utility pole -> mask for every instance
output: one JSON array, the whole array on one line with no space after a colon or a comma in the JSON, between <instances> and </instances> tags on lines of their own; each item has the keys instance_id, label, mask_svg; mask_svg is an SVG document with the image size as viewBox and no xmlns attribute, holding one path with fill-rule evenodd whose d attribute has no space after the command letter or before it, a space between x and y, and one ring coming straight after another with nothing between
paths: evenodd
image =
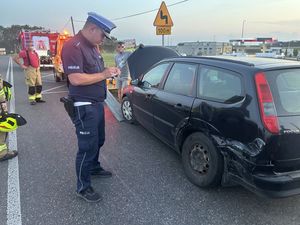
<instances>
[{"instance_id":1,"label":"utility pole","mask_svg":"<svg viewBox=\"0 0 300 225\"><path fill-rule=\"evenodd\" d=\"M75 36L75 30L74 26L73 17L71 15L71 21L73 33L73 36Z\"/></svg>"},{"instance_id":2,"label":"utility pole","mask_svg":"<svg viewBox=\"0 0 300 225\"><path fill-rule=\"evenodd\" d=\"M244 27L246 20L243 20L242 27L242 33L241 37L243 40L244 34Z\"/></svg>"}]
</instances>

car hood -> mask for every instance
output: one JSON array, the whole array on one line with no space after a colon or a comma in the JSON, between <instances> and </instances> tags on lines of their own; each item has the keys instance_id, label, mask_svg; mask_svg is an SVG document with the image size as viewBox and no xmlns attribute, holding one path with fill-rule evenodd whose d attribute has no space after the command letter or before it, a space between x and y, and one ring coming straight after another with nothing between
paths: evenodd
<instances>
[{"instance_id":1,"label":"car hood","mask_svg":"<svg viewBox=\"0 0 300 225\"><path fill-rule=\"evenodd\" d=\"M158 46L146 46L140 45L140 47L131 54L127 61L130 72L131 78L132 80L136 79L149 70L153 65L162 60L167 58L171 58L178 57L179 55L176 51L169 48Z\"/></svg>"}]
</instances>

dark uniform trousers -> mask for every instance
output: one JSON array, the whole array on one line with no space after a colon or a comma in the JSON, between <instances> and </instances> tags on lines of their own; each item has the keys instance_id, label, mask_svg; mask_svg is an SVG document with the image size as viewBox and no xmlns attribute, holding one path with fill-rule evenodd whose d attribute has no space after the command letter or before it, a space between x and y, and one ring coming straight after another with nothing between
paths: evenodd
<instances>
[{"instance_id":1,"label":"dark uniform trousers","mask_svg":"<svg viewBox=\"0 0 300 225\"><path fill-rule=\"evenodd\" d=\"M77 193L84 190L91 186L90 171L100 168L99 157L99 153L100 149L103 145L105 140L105 126L104 111L104 107L102 102L98 102L91 105L87 105L75 107L75 115L72 120L76 128L76 133L78 141L78 150L76 158L77 187Z\"/></svg>"}]
</instances>

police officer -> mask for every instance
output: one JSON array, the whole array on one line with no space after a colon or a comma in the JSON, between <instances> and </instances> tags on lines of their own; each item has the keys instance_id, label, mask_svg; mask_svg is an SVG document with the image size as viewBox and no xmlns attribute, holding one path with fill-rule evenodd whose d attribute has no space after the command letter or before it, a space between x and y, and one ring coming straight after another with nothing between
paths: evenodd
<instances>
[{"instance_id":1,"label":"police officer","mask_svg":"<svg viewBox=\"0 0 300 225\"><path fill-rule=\"evenodd\" d=\"M107 171L101 167L99 160L99 151L104 143L105 137L105 132L104 109L103 102L106 97L106 79L119 75L121 71L116 67L105 68L103 60L98 49L98 45L103 43L105 37L110 38L110 33L116 26L109 20L95 13L91 12L88 16L87 20L82 30L64 45L62 51L62 58L64 70L70 83L69 88L69 97L73 99L75 108L75 115L71 118L76 128L76 133L78 141L78 150L76 158L77 190L77 195L89 202L96 202L101 200L101 196L95 192L91 185L91 175L96 175L102 177L112 177L111 172Z\"/></svg>"}]
</instances>

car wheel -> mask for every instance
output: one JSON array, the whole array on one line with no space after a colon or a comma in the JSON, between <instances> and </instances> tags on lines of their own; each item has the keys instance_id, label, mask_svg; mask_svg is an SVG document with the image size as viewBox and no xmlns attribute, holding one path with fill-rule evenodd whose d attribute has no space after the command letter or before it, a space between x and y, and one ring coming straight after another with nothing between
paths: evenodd
<instances>
[{"instance_id":1,"label":"car wheel","mask_svg":"<svg viewBox=\"0 0 300 225\"><path fill-rule=\"evenodd\" d=\"M182 150L182 158L183 166L185 173L190 181L196 185L200 187L213 187L219 185L222 177L223 169L223 159L221 154L216 148L208 137L202 133L196 132L187 137L183 145Z\"/></svg>"},{"instance_id":2,"label":"car wheel","mask_svg":"<svg viewBox=\"0 0 300 225\"><path fill-rule=\"evenodd\" d=\"M130 123L134 123L135 121L135 120L134 116L131 102L128 97L125 96L122 101L121 108L122 114L125 120Z\"/></svg>"}]
</instances>

